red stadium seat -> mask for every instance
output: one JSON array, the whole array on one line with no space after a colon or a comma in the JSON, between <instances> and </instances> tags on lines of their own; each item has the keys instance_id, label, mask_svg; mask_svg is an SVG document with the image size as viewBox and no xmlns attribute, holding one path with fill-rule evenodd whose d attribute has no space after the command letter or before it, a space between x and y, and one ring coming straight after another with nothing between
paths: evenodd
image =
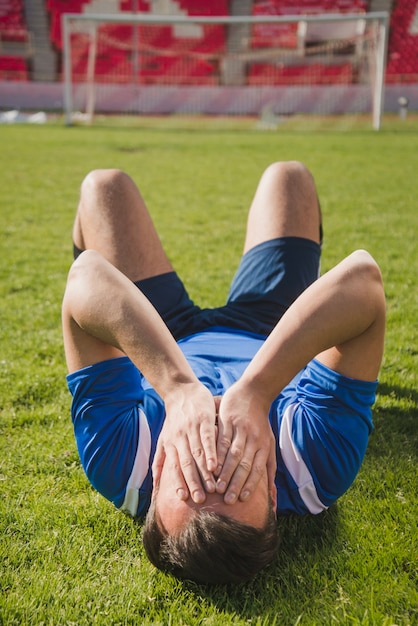
<instances>
[{"instance_id":1,"label":"red stadium seat","mask_svg":"<svg viewBox=\"0 0 418 626\"><path fill-rule=\"evenodd\" d=\"M17 81L25 81L29 80L28 68L25 59L21 57L4 56L0 56L0 80Z\"/></svg>"},{"instance_id":2,"label":"red stadium seat","mask_svg":"<svg viewBox=\"0 0 418 626\"><path fill-rule=\"evenodd\" d=\"M418 76L418 34L411 34L410 30L412 22L418 10L418 0L405 0L402 2L398 2L394 8L391 17L391 25L388 50L388 59L386 73L386 80L389 84L398 82L413 83L417 82Z\"/></svg>"},{"instance_id":3,"label":"red stadium seat","mask_svg":"<svg viewBox=\"0 0 418 626\"><path fill-rule=\"evenodd\" d=\"M264 64L253 64L250 69L250 73L248 79L249 85L312 85L339 84L350 84L353 79L353 70L350 62L332 66L319 63L309 65L279 66L274 67L272 64Z\"/></svg>"},{"instance_id":4,"label":"red stadium seat","mask_svg":"<svg viewBox=\"0 0 418 626\"><path fill-rule=\"evenodd\" d=\"M249 80L251 84L260 83L266 78L274 84L282 84L304 82L319 84L326 84L330 82L339 82L344 83L351 82L354 77L354 72L350 63L329 66L317 64L313 67L300 65L291 69L287 68L281 71L273 65L269 67L267 63L263 67L257 64L250 69ZM301 15L313 15L321 13L362 13L368 10L368 0L255 0L253 6L253 15L267 16L272 15L282 16ZM268 23L255 25L252 30L251 47L256 48L264 47L296 49L298 45L297 24L276 24Z\"/></svg>"},{"instance_id":5,"label":"red stadium seat","mask_svg":"<svg viewBox=\"0 0 418 626\"><path fill-rule=\"evenodd\" d=\"M0 0L0 49L8 44L22 48L19 44L30 44L30 35L28 31L24 16L24 7L23 0ZM22 81L26 81L30 78L27 61L23 52L16 54L3 54L0 58L0 80Z\"/></svg>"},{"instance_id":6,"label":"red stadium seat","mask_svg":"<svg viewBox=\"0 0 418 626\"><path fill-rule=\"evenodd\" d=\"M214 84L218 82L217 72L218 66L216 55L226 49L225 29L222 25L212 24L197 25L188 32L187 28L167 25L157 25L141 24L138 28L139 51L141 56L140 63L140 80L147 83L170 84ZM109 80L123 80L118 75L118 68L128 68L128 81L132 67L129 57L134 30L131 25L107 25L100 26L99 48L97 53L96 66L97 80L105 80L107 75ZM48 5L51 12L51 39L58 49L62 50L61 31L61 16L64 9L68 11L70 2L72 12L81 12L87 2L83 0L48 0ZM190 15L228 15L228 0L213 0L209 3L195 0L178 0L179 9ZM77 42L77 50L73 49L73 72L75 80L84 80L87 67L88 47L85 37L72 38L74 48ZM133 11L133 0L122 0L119 6L122 11ZM137 8L143 13L149 12L149 2L140 0Z\"/></svg>"},{"instance_id":7,"label":"red stadium seat","mask_svg":"<svg viewBox=\"0 0 418 626\"><path fill-rule=\"evenodd\" d=\"M26 42L30 39L24 17L24 7L23 0L1 0L0 5L0 41L7 41Z\"/></svg>"}]
</instances>

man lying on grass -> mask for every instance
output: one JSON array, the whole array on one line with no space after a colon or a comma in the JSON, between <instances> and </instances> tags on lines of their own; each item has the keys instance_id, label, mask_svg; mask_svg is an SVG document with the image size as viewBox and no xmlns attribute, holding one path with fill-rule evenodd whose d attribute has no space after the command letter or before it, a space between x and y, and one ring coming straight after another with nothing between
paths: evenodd
<instances>
[{"instance_id":1,"label":"man lying on grass","mask_svg":"<svg viewBox=\"0 0 418 626\"><path fill-rule=\"evenodd\" d=\"M82 465L92 485L119 508L138 518L147 515L143 536L145 548L154 565L177 576L205 583L240 582L251 578L274 558L277 547L276 514L316 514L326 509L349 488L360 468L372 427L371 413L383 349L385 325L385 302L380 270L367 251L356 251L319 279L321 218L315 185L311 174L300 162L277 162L264 172L249 211L243 255L225 306L201 310L190 298L164 251L142 197L131 178L119 170L95 170L84 179L73 232L75 261L70 271L63 304L63 328L74 429Z\"/></svg>"}]
</instances>

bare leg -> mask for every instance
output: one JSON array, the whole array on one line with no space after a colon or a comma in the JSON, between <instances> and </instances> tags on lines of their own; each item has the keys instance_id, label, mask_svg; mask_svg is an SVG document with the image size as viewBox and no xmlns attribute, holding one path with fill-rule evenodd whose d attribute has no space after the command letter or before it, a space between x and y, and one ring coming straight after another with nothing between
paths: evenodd
<instances>
[{"instance_id":1,"label":"bare leg","mask_svg":"<svg viewBox=\"0 0 418 626\"><path fill-rule=\"evenodd\" d=\"M80 250L94 250L132 281L171 271L172 267L166 256L157 233L140 192L130 177L118 169L93 170L87 175L82 184L79 204L73 229L73 241ZM99 361L119 356L123 353L114 345L91 333L87 332L74 321L74 309L82 291L74 299L74 271L72 271L64 300L63 311L63 323L64 339L68 368L72 371ZM107 284L113 279L112 289L117 293L119 276L104 264L110 278L107 283L99 272L103 266L96 262L95 268L98 283ZM77 283L82 284L83 274L77 262ZM92 259L97 257L89 257L89 264Z\"/></svg>"},{"instance_id":2,"label":"bare leg","mask_svg":"<svg viewBox=\"0 0 418 626\"><path fill-rule=\"evenodd\" d=\"M264 241L278 237L291 236L307 238L319 243L320 217L320 209L315 185L312 175L302 163L295 161L273 163L265 171L259 183L248 215L247 230L244 252Z\"/></svg>"},{"instance_id":3,"label":"bare leg","mask_svg":"<svg viewBox=\"0 0 418 626\"><path fill-rule=\"evenodd\" d=\"M172 267L162 247L160 240L139 190L128 175L117 169L93 170L87 175L82 184L79 204L73 230L73 241L80 250L92 249L97 251L133 281L172 271Z\"/></svg>"}]
</instances>

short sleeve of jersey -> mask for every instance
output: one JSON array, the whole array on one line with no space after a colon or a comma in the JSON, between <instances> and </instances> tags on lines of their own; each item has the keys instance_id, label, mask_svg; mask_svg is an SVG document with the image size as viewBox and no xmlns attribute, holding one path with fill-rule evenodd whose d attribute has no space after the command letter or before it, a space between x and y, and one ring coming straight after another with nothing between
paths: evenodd
<instances>
[{"instance_id":1,"label":"short sleeve of jersey","mask_svg":"<svg viewBox=\"0 0 418 626\"><path fill-rule=\"evenodd\" d=\"M357 475L365 454L369 435L373 429L371 409L374 402L377 383L354 380L340 375L317 361L312 361L305 369L284 391L273 405L272 425L278 442L277 451L278 461L276 479L278 494L278 514L301 513L317 514L329 507L348 489Z\"/></svg>"},{"instance_id":2,"label":"short sleeve of jersey","mask_svg":"<svg viewBox=\"0 0 418 626\"><path fill-rule=\"evenodd\" d=\"M99 363L69 375L67 379L68 386L73 396L72 415L75 436L81 462L87 477L94 488L117 507L135 516L142 516L148 509L152 487L150 465L157 437L154 433L160 430L164 415L164 409L156 394L144 392L141 374L128 358L123 357Z\"/></svg>"}]
</instances>

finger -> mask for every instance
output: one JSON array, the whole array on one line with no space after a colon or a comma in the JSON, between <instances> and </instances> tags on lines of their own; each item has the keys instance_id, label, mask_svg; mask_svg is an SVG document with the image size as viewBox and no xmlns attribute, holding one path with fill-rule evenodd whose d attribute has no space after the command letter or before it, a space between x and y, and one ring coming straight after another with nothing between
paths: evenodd
<instances>
[{"instance_id":1,"label":"finger","mask_svg":"<svg viewBox=\"0 0 418 626\"><path fill-rule=\"evenodd\" d=\"M215 448L208 450L207 454L208 456L208 461L207 465L209 470L217 476L222 468L222 464L225 458L225 453L223 454L222 463L219 459L218 440L219 431L218 426L219 413L221 404L222 396L214 396L213 398L215 402L215 418L216 416L215 425Z\"/></svg>"},{"instance_id":2,"label":"finger","mask_svg":"<svg viewBox=\"0 0 418 626\"><path fill-rule=\"evenodd\" d=\"M208 471L213 481L212 473L216 470L217 466L216 434L216 427L214 423L209 423L205 422L200 424L200 438L203 448L207 473Z\"/></svg>"},{"instance_id":3,"label":"finger","mask_svg":"<svg viewBox=\"0 0 418 626\"><path fill-rule=\"evenodd\" d=\"M267 465L266 455L264 451L260 450L254 456L250 472L244 484L243 484L238 496L240 501L245 501L249 500L256 489L262 477L266 475ZM235 488L234 479L231 482L231 489ZM225 496L228 497L228 491ZM235 490L238 491L238 486Z\"/></svg>"},{"instance_id":4,"label":"finger","mask_svg":"<svg viewBox=\"0 0 418 626\"><path fill-rule=\"evenodd\" d=\"M165 451L160 439L159 439L157 443L156 451L154 457L152 465L152 469L153 481L154 485L158 484L159 480L160 480L161 474L165 459Z\"/></svg>"},{"instance_id":5,"label":"finger","mask_svg":"<svg viewBox=\"0 0 418 626\"><path fill-rule=\"evenodd\" d=\"M163 464L166 465L166 470L169 472L172 483L177 496L182 500L187 500L189 496L188 488L182 473L180 464L176 449L174 446L168 446L164 452L164 460Z\"/></svg>"},{"instance_id":6,"label":"finger","mask_svg":"<svg viewBox=\"0 0 418 626\"><path fill-rule=\"evenodd\" d=\"M268 487L268 491L272 500L275 510L277 506L277 490L275 482L277 468L276 455L276 441L273 435L270 449L270 453L267 462Z\"/></svg>"},{"instance_id":7,"label":"finger","mask_svg":"<svg viewBox=\"0 0 418 626\"><path fill-rule=\"evenodd\" d=\"M226 425L219 421L218 423L217 446L216 450L217 456L217 466L214 472L215 476L219 477L223 469L224 463L231 446L233 434L232 426L228 422ZM225 481L226 474L225 472L223 478ZM231 473L232 476L232 470Z\"/></svg>"},{"instance_id":8,"label":"finger","mask_svg":"<svg viewBox=\"0 0 418 626\"><path fill-rule=\"evenodd\" d=\"M212 451L212 465L216 463L216 452L215 425L201 424L197 428L190 432L189 437L189 444L191 453L197 467L201 480L201 482L207 492L212 493L215 491L215 482L212 471L208 470L208 461L206 455L206 446ZM183 455L180 456L183 462Z\"/></svg>"},{"instance_id":9,"label":"finger","mask_svg":"<svg viewBox=\"0 0 418 626\"><path fill-rule=\"evenodd\" d=\"M252 459L248 457L242 458L228 484L224 497L225 504L234 504L239 498L243 487L247 480L247 478L250 474L252 470Z\"/></svg>"},{"instance_id":10,"label":"finger","mask_svg":"<svg viewBox=\"0 0 418 626\"><path fill-rule=\"evenodd\" d=\"M238 494L230 488L230 482L232 478L236 473L240 465L242 470L235 479L234 488L235 490L237 485L240 487L244 484L246 478L251 468L251 463L253 456L251 451L246 444L246 437L244 433L236 433L229 448L219 476L216 485L216 491L219 493L225 493L228 487L229 494L229 498L233 499L233 491L238 498L239 490ZM244 450L246 454L246 458L244 460ZM240 475L243 478L240 480Z\"/></svg>"},{"instance_id":11,"label":"finger","mask_svg":"<svg viewBox=\"0 0 418 626\"><path fill-rule=\"evenodd\" d=\"M204 502L206 498L205 491L202 482L201 476L191 451L188 445L184 444L178 448L178 457L182 474L191 497L195 503L199 504Z\"/></svg>"}]
</instances>

